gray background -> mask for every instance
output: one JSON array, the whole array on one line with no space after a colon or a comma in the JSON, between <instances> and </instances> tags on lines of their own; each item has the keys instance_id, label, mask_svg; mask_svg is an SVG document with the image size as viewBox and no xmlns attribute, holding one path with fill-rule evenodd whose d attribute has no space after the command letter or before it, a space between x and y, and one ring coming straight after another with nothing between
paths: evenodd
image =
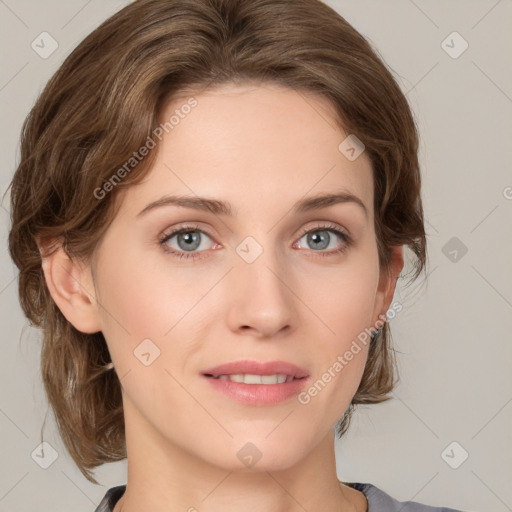
<instances>
[{"instance_id":1,"label":"gray background","mask_svg":"<svg viewBox=\"0 0 512 512\"><path fill-rule=\"evenodd\" d=\"M345 437L336 443L338 477L345 481L371 482L400 500L409 500L479 512L512 512L512 334L512 148L512 0L362 0L326 1L368 38L393 71L414 110L421 134L421 159L429 257L427 275L408 287L399 279L395 298L404 308L391 322L401 380L389 402L372 406L360 406ZM40 333L29 327L17 300L17 269L8 254L9 205L7 196L0 210L3 243L0 247L0 319L2 327L0 410L0 512L46 510L92 512L109 487L126 482L126 461L102 466L95 473L102 486L94 486L83 477L66 452L56 430L53 415L48 413L43 439L52 445L59 457L45 470L35 460L47 407L39 373ZM48 79L77 44L100 23L129 2L120 0L0 0L0 19L2 44L0 73L1 135L1 192L6 190L18 160L20 125ZM44 30L58 42L57 50L44 60L30 46ZM461 54L465 40L469 47Z\"/></svg>"}]
</instances>

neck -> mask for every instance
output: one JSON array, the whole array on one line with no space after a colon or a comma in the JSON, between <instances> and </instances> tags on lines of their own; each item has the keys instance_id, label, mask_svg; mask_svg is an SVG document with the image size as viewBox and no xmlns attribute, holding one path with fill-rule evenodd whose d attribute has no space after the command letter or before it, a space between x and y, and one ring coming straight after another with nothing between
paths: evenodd
<instances>
[{"instance_id":1,"label":"neck","mask_svg":"<svg viewBox=\"0 0 512 512\"><path fill-rule=\"evenodd\" d=\"M126 431L128 462L128 477L126 491L114 508L114 512L137 512L141 510L151 510L155 512L178 510L209 512L237 512L241 509L271 512L303 512L307 510L322 510L326 512L365 512L367 508L366 499L362 493L339 482L336 472L333 429L309 454L294 453L286 458L287 465L269 462L265 465L257 461L252 468L244 467L237 458L237 464L225 459L216 464L199 457L190 451L163 438L146 424L143 432L135 427L142 427L134 416L125 422ZM125 401L125 414L131 412ZM226 447L226 453L232 448Z\"/></svg>"}]
</instances>

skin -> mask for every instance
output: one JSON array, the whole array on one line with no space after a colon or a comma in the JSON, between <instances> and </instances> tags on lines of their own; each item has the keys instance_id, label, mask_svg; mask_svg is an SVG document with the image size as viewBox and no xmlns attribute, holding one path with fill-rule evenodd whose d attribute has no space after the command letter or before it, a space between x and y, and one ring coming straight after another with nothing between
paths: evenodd
<instances>
[{"instance_id":1,"label":"skin","mask_svg":"<svg viewBox=\"0 0 512 512\"><path fill-rule=\"evenodd\" d=\"M365 152L351 162L337 148L347 135L336 123L334 112L325 98L274 85L247 83L240 85L225 85L193 95L199 103L163 140L155 163L142 183L122 191L120 210L89 265L71 259L60 249L43 264L50 293L67 319L83 333L103 332L122 387L128 457L127 489L114 512L197 510L202 512L261 511L273 512L315 510L364 512L367 508L365 495L339 482L336 474L333 427L347 408L361 381L369 346L361 343L362 349L307 405L300 404L295 397L273 407L240 404L218 392L199 373L210 366L241 359L287 360L307 369L314 383L347 350L360 333L374 325L390 307L398 275L403 267L402 246L394 248L391 274L380 274L373 216L373 179L370 161ZM139 218L135 217L145 206L166 194L202 195L229 202L239 213L235 218L176 206L160 207ZM188 222L199 226L200 246L194 251L198 259L179 259L165 252L157 239ZM368 208L368 218L355 203L344 203L292 216L292 205L301 198L345 189L359 197ZM318 247L302 233L303 228L327 235L321 226L325 221L349 232L354 241L342 254L332 252L346 243L331 231L328 248ZM134 350L147 337L160 349L160 355L147 367L134 356ZM235 248L248 236L252 236L264 251L252 264L241 258ZM236 455L250 441L261 453L261 458L249 468ZM169 103L161 118L166 119L189 98L185 94ZM166 247L186 254L187 243L175 236Z\"/></svg>"}]
</instances>

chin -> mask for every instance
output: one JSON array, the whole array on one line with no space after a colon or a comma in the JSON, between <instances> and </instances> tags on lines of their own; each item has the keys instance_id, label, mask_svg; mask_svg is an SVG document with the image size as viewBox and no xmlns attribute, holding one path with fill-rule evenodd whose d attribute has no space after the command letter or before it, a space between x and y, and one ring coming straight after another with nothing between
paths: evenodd
<instances>
[{"instance_id":1,"label":"chin","mask_svg":"<svg viewBox=\"0 0 512 512\"><path fill-rule=\"evenodd\" d=\"M268 437L269 430L259 436L246 436L232 439L230 444L226 443L216 444L221 449L215 453L214 460L209 461L215 465L221 467L228 471L239 472L258 472L286 470L294 466L304 457L305 449L305 442L297 440L293 443L284 444L281 439L270 439L274 434Z\"/></svg>"}]
</instances>

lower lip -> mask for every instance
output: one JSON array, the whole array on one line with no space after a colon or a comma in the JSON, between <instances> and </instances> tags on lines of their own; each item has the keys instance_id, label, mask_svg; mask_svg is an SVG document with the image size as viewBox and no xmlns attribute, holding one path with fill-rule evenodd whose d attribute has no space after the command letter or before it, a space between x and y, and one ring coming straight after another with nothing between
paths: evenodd
<instances>
[{"instance_id":1,"label":"lower lip","mask_svg":"<svg viewBox=\"0 0 512 512\"><path fill-rule=\"evenodd\" d=\"M276 405L298 394L304 387L308 378L295 379L289 382L274 384L250 384L240 383L228 380L223 380L205 376L202 376L212 383L210 384L216 389L231 398L241 403L259 406Z\"/></svg>"}]
</instances>

